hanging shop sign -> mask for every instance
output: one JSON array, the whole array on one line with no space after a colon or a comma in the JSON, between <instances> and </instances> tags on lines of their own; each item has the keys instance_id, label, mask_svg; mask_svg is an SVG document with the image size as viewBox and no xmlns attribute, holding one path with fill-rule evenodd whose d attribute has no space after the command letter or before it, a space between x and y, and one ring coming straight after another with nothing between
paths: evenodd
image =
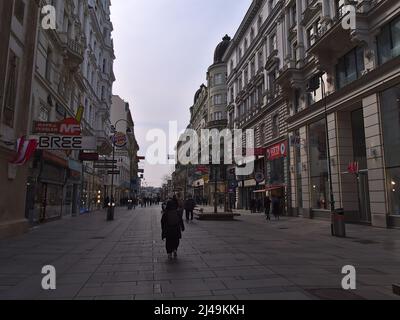
<instances>
[{"instance_id":1,"label":"hanging shop sign","mask_svg":"<svg viewBox=\"0 0 400 320\"><path fill-rule=\"evenodd\" d=\"M66 136L79 136L82 134L81 130L81 126L79 122L74 118L67 118L59 122L34 122L33 131L34 134L52 134Z\"/></svg>"},{"instance_id":2,"label":"hanging shop sign","mask_svg":"<svg viewBox=\"0 0 400 320\"><path fill-rule=\"evenodd\" d=\"M37 148L39 150L97 150L97 138L92 136L64 136L58 135L50 136L44 135L46 136L33 136L29 138L36 140L38 145Z\"/></svg>"},{"instance_id":3,"label":"hanging shop sign","mask_svg":"<svg viewBox=\"0 0 400 320\"><path fill-rule=\"evenodd\" d=\"M112 138L113 143L116 148L122 148L126 146L127 144L127 138L126 134L125 134L121 132L116 132Z\"/></svg>"},{"instance_id":4,"label":"hanging shop sign","mask_svg":"<svg viewBox=\"0 0 400 320\"><path fill-rule=\"evenodd\" d=\"M79 160L82 161L87 161L89 162L94 161L98 161L99 159L99 154L97 153L89 153L81 152L79 155Z\"/></svg>"},{"instance_id":5,"label":"hanging shop sign","mask_svg":"<svg viewBox=\"0 0 400 320\"><path fill-rule=\"evenodd\" d=\"M257 183L260 183L264 181L265 179L265 175L261 172L257 172L255 175L255 179Z\"/></svg>"},{"instance_id":6,"label":"hanging shop sign","mask_svg":"<svg viewBox=\"0 0 400 320\"><path fill-rule=\"evenodd\" d=\"M288 153L288 142L286 141L274 145L271 147L267 148L267 158L270 162L271 161L282 158L286 158Z\"/></svg>"}]
</instances>

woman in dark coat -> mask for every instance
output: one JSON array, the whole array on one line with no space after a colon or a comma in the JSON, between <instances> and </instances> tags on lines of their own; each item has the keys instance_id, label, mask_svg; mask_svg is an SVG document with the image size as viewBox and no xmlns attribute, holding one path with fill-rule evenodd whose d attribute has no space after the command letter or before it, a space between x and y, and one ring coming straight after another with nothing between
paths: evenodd
<instances>
[{"instance_id":1,"label":"woman in dark coat","mask_svg":"<svg viewBox=\"0 0 400 320\"><path fill-rule=\"evenodd\" d=\"M182 233L185 229L182 217L178 211L178 205L175 199L172 199L167 202L166 208L162 217L161 223L162 229L162 240L166 239L166 248L169 259L172 259L172 255L177 259L177 251L182 237Z\"/></svg>"},{"instance_id":2,"label":"woman in dark coat","mask_svg":"<svg viewBox=\"0 0 400 320\"><path fill-rule=\"evenodd\" d=\"M281 209L281 203L279 198L277 197L273 197L272 200L272 212L276 220L278 220L280 219Z\"/></svg>"},{"instance_id":3,"label":"woman in dark coat","mask_svg":"<svg viewBox=\"0 0 400 320\"><path fill-rule=\"evenodd\" d=\"M271 208L271 200L269 196L267 196L264 201L264 205L266 218L267 220L271 220L270 216Z\"/></svg>"}]
</instances>

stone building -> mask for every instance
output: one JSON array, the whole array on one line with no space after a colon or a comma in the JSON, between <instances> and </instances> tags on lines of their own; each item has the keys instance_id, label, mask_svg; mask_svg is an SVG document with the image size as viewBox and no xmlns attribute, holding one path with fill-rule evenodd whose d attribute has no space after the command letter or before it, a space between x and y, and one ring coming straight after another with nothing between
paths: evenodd
<instances>
[{"instance_id":1,"label":"stone building","mask_svg":"<svg viewBox=\"0 0 400 320\"><path fill-rule=\"evenodd\" d=\"M51 3L55 6L57 21L56 30L38 28L38 35L35 70L30 113L31 123L30 130L33 131L34 121L53 122L76 116L79 107L84 106L84 113L81 122L83 136L96 136L98 145L97 151L101 156L111 153L110 130L110 112L112 85L114 80L113 67L113 44L111 38L112 24L110 20L110 0L98 1L57 0ZM79 152L52 151L37 151L34 159L30 164L30 170L28 194L29 201L27 205L31 222L43 221L51 219L57 219L65 215L74 215L92 210L98 207L98 194L104 199L103 190L108 181L93 168L93 162L79 162Z\"/></svg>"},{"instance_id":2,"label":"stone building","mask_svg":"<svg viewBox=\"0 0 400 320\"><path fill-rule=\"evenodd\" d=\"M9 162L16 156L16 140L29 134L29 106L31 102L31 90L33 79L34 65L37 31L37 27L39 20L39 7L37 1L19 0L13 1L0 1L0 113L0 180L1 184L0 191L0 238L24 232L28 226L25 210L28 169L27 166L15 166Z\"/></svg>"},{"instance_id":3,"label":"stone building","mask_svg":"<svg viewBox=\"0 0 400 320\"><path fill-rule=\"evenodd\" d=\"M254 0L251 5L225 54L223 58L228 67L228 106L227 110L229 127L233 129L254 130L254 140L256 160L254 164L255 169L252 175L238 177L237 204L239 208L250 209L250 203L254 200L262 200L265 193L267 192L283 199L283 203L288 200L289 182L287 171L288 165L287 148L288 142L286 118L288 109L287 104L281 93L280 87L276 84L276 79L285 62L285 22L282 16L284 1L270 1Z\"/></svg>"},{"instance_id":4,"label":"stone building","mask_svg":"<svg viewBox=\"0 0 400 320\"><path fill-rule=\"evenodd\" d=\"M329 173L332 174L334 208L344 208L347 221L371 224L378 227L399 226L400 216L400 190L399 185L400 149L399 113L400 107L400 59L400 3L396 1L360 1L352 3L350 9L345 1L285 1L282 16L285 22L285 62L277 80L289 105L288 129L292 143L290 155L291 198L293 213L309 217L329 218L331 204L329 182ZM341 21L354 18L355 26L350 28ZM327 166L329 154L331 167ZM350 15L354 10L355 16Z\"/></svg>"}]
</instances>

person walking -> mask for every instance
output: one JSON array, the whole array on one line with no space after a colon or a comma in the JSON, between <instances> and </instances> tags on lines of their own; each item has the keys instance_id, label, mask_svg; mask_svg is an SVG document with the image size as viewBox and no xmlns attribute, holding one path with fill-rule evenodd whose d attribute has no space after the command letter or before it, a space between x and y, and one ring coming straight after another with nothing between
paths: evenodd
<instances>
[{"instance_id":1,"label":"person walking","mask_svg":"<svg viewBox=\"0 0 400 320\"><path fill-rule=\"evenodd\" d=\"M253 197L250 201L250 207L251 213L255 213L256 207L256 201Z\"/></svg>"},{"instance_id":2,"label":"person walking","mask_svg":"<svg viewBox=\"0 0 400 320\"><path fill-rule=\"evenodd\" d=\"M271 204L272 202L269 196L267 196L264 200L264 206L265 210L266 220L269 221L271 220L270 214L271 210Z\"/></svg>"},{"instance_id":3,"label":"person walking","mask_svg":"<svg viewBox=\"0 0 400 320\"><path fill-rule=\"evenodd\" d=\"M276 220L280 220L280 216L281 206L280 199L278 197L274 196L272 199L272 212Z\"/></svg>"},{"instance_id":4,"label":"person walking","mask_svg":"<svg viewBox=\"0 0 400 320\"><path fill-rule=\"evenodd\" d=\"M168 256L169 261L174 257L176 259L178 255L178 250L183 231L185 231L185 228L182 217L179 213L177 203L173 198L167 202L166 208L162 216L161 222L162 232L162 240L166 240L166 249Z\"/></svg>"},{"instance_id":5,"label":"person walking","mask_svg":"<svg viewBox=\"0 0 400 320\"><path fill-rule=\"evenodd\" d=\"M188 198L185 202L184 207L186 214L186 221L190 221L189 220L193 221L194 215L194 210L196 206L196 204L192 196L190 194Z\"/></svg>"},{"instance_id":6,"label":"person walking","mask_svg":"<svg viewBox=\"0 0 400 320\"><path fill-rule=\"evenodd\" d=\"M180 194L178 193L176 197L173 198L176 200L174 200L177 204L177 210L180 215L182 218L183 220L184 206L184 201L182 199Z\"/></svg>"}]
</instances>

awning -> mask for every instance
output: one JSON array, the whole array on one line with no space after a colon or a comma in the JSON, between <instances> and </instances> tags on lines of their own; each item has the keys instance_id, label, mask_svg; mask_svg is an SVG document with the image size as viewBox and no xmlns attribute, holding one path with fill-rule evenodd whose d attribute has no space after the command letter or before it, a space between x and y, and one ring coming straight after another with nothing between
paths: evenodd
<instances>
[{"instance_id":1,"label":"awning","mask_svg":"<svg viewBox=\"0 0 400 320\"><path fill-rule=\"evenodd\" d=\"M273 186L270 186L265 189L261 190L257 190L253 192L255 193L260 193L276 190L284 188L286 188L286 185L277 185Z\"/></svg>"}]
</instances>

